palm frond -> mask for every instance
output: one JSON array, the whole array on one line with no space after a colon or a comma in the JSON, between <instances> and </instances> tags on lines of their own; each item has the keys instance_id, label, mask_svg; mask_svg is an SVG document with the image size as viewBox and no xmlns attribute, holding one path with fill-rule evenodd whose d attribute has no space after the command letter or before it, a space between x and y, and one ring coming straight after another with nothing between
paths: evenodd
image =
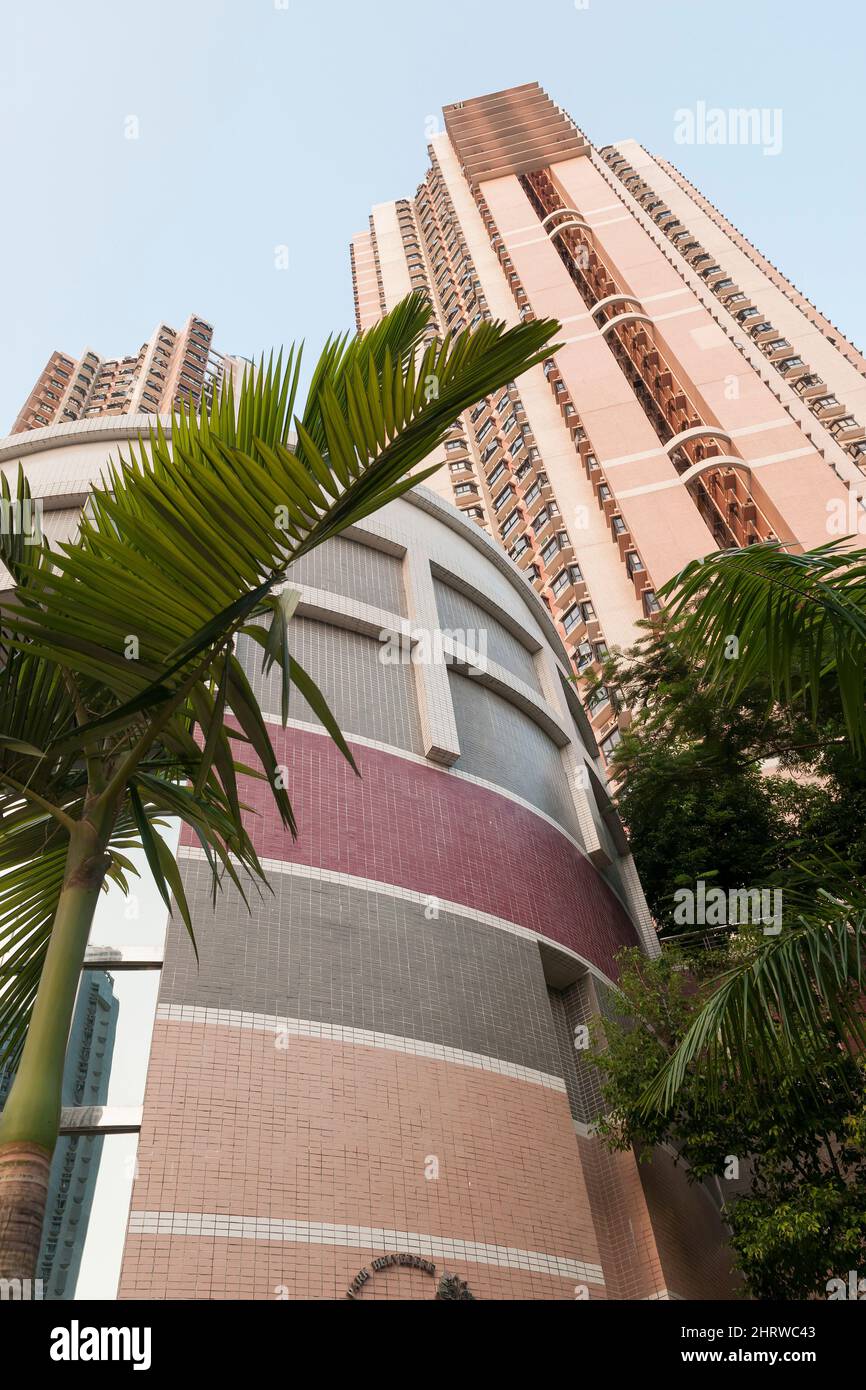
<instances>
[{"instance_id":1,"label":"palm frond","mask_svg":"<svg viewBox=\"0 0 866 1390\"><path fill-rule=\"evenodd\" d=\"M283 679L282 718L287 722L289 688L297 686L350 763L352 755L321 693L291 652L292 595L284 586L292 561L400 495L434 469L426 462L461 412L543 359L556 324L540 321L510 329L494 323L423 348L430 312L422 296L412 295L365 335L330 339L317 362L305 408L296 407L301 353L293 350L247 372L237 396L230 383L200 414L178 409L168 441L161 426L112 462L92 494L75 540L56 546L28 545L20 527L0 528L0 558L17 587L0 612L0 1055L14 1060L23 1041L63 880L68 825L85 815L86 798L116 798L120 808L109 845L111 878L123 886L130 866L124 851L140 845L165 902L174 901L192 936L192 926L179 872L154 827L174 815L195 831L208 857L214 895L226 878L244 892L244 874L260 885L264 877L244 821L249 813L238 792L242 773L266 779L283 825L294 834L296 822L266 724L232 643L240 631L261 644L264 670L277 666ZM18 499L29 499L26 477L19 469Z\"/></svg>"},{"instance_id":2,"label":"palm frond","mask_svg":"<svg viewBox=\"0 0 866 1390\"><path fill-rule=\"evenodd\" d=\"M711 993L672 1055L644 1094L642 1109L670 1111L688 1070L696 1071L705 1085L707 1099L717 1103L722 1090L758 1078L769 1084L795 1074L804 1090L814 1087L820 1074L832 1069L848 1053L861 1051L866 1044L863 991L866 986L866 912L840 913L838 902L824 895L825 911L766 941L713 984Z\"/></svg>"},{"instance_id":3,"label":"palm frond","mask_svg":"<svg viewBox=\"0 0 866 1390\"><path fill-rule=\"evenodd\" d=\"M831 675L837 682L847 732L853 746L862 751L866 738L866 550L843 550L839 541L799 554L786 553L776 543L723 552L690 564L661 590L677 637L684 651L695 661L720 699L733 703L754 680L767 679L771 700L791 707L804 704L814 719L818 715L822 683Z\"/></svg>"}]
</instances>

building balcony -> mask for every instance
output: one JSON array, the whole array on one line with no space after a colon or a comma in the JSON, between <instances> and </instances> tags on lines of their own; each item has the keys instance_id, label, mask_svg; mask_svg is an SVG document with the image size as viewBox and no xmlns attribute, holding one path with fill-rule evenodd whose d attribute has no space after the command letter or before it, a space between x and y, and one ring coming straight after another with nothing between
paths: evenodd
<instances>
[{"instance_id":1,"label":"building balcony","mask_svg":"<svg viewBox=\"0 0 866 1390\"><path fill-rule=\"evenodd\" d=\"M849 424L847 416L840 421L835 422L831 427L831 431L838 442L845 445L853 443L866 437L866 428L852 417Z\"/></svg>"},{"instance_id":2,"label":"building balcony","mask_svg":"<svg viewBox=\"0 0 866 1390\"><path fill-rule=\"evenodd\" d=\"M540 550L550 540L554 537L563 524L560 514L549 516L539 523L531 522L536 545Z\"/></svg>"},{"instance_id":3,"label":"building balcony","mask_svg":"<svg viewBox=\"0 0 866 1390\"><path fill-rule=\"evenodd\" d=\"M531 542L514 561L521 570L526 571L528 567L534 563L534 552Z\"/></svg>"},{"instance_id":4,"label":"building balcony","mask_svg":"<svg viewBox=\"0 0 866 1390\"><path fill-rule=\"evenodd\" d=\"M554 579L550 585L550 589L552 601L561 612L567 611L573 604L584 602L588 599L588 591L584 580L576 581L570 576L566 585L558 590L553 589L557 575ZM557 574L567 573L567 566L565 570L560 569ZM563 551L558 555L561 562L564 558Z\"/></svg>"},{"instance_id":5,"label":"building balcony","mask_svg":"<svg viewBox=\"0 0 866 1390\"><path fill-rule=\"evenodd\" d=\"M771 362L782 360L786 357L791 355L793 350L792 344L785 339L773 339L763 345L765 353L768 358Z\"/></svg>"},{"instance_id":6,"label":"building balcony","mask_svg":"<svg viewBox=\"0 0 866 1390\"><path fill-rule=\"evenodd\" d=\"M827 393L827 387L825 382L819 378L813 376L799 379L795 388L798 394L811 407L813 401Z\"/></svg>"},{"instance_id":7,"label":"building balcony","mask_svg":"<svg viewBox=\"0 0 866 1390\"><path fill-rule=\"evenodd\" d=\"M474 479L475 475L471 459L467 459L455 462L450 470L452 481L455 485L464 482Z\"/></svg>"}]
</instances>

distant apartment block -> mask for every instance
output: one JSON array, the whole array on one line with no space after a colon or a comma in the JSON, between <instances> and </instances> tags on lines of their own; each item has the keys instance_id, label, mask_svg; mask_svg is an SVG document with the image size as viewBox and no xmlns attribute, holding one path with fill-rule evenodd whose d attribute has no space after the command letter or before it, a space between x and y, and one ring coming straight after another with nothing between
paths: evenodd
<instances>
[{"instance_id":1,"label":"distant apartment block","mask_svg":"<svg viewBox=\"0 0 866 1390\"><path fill-rule=\"evenodd\" d=\"M12 434L91 418L147 414L168 414L178 403L200 407L202 400L209 400L226 375L240 370L240 360L213 350L213 326L192 314L181 331L162 322L134 355L107 359L88 347L77 360L60 351L53 351L13 425Z\"/></svg>"},{"instance_id":2,"label":"distant apartment block","mask_svg":"<svg viewBox=\"0 0 866 1390\"><path fill-rule=\"evenodd\" d=\"M458 420L442 452L444 467L429 483L499 542L526 575L551 611L577 671L592 675L610 646L633 642L636 621L658 610L657 590L686 563L716 550L776 538L798 550L831 540L841 515L857 524L866 455L866 359L675 169L631 140L596 150L535 82L444 107L445 130L428 145L430 166L414 197L378 205L351 247L357 325L365 329L411 290L422 290L431 302L436 332L455 332L489 318L509 322L551 316L562 322L561 345L544 363ZM602 686L586 710L606 756L620 738L616 714Z\"/></svg>"}]
</instances>

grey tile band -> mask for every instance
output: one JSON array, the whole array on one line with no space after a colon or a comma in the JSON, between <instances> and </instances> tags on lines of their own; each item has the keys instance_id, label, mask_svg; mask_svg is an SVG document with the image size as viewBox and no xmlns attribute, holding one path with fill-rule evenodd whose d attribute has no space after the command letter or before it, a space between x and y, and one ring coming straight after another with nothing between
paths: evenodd
<instances>
[{"instance_id":1,"label":"grey tile band","mask_svg":"<svg viewBox=\"0 0 866 1390\"><path fill-rule=\"evenodd\" d=\"M295 862L261 858L260 862L265 872L284 874L396 898L413 903L421 910L432 900L430 895L387 882ZM545 943L574 960L609 988L616 989L615 983L591 961L560 942L509 920L451 900L437 899L440 912L468 919L537 943ZM206 863L205 851L192 846L179 846L176 858Z\"/></svg>"},{"instance_id":2,"label":"grey tile band","mask_svg":"<svg viewBox=\"0 0 866 1390\"><path fill-rule=\"evenodd\" d=\"M531 1069L500 1059L422 1040L310 1020L284 1017L230 1009L178 1004L159 1004L156 1011L156 1021L227 1027L292 1037L315 1039L398 1052L426 1060L441 1061L494 1073L565 1094L566 1084L559 1076Z\"/></svg>"},{"instance_id":3,"label":"grey tile band","mask_svg":"<svg viewBox=\"0 0 866 1390\"><path fill-rule=\"evenodd\" d=\"M316 1244L386 1252L405 1252L443 1261L454 1260L502 1268L536 1273L603 1286L603 1274L599 1265L563 1256L455 1238L378 1228L322 1222L284 1220L275 1218L144 1210L130 1212L129 1236L161 1236L238 1239L278 1243Z\"/></svg>"},{"instance_id":4,"label":"grey tile band","mask_svg":"<svg viewBox=\"0 0 866 1390\"><path fill-rule=\"evenodd\" d=\"M185 932L169 932L159 1003L305 1020L366 1033L413 1040L469 1056L497 1059L533 1073L561 1076L561 1061L553 1029L541 955L534 937L490 928L463 914L450 913L437 899L371 891L371 885L333 873L324 878L306 866L264 864L272 891L249 912L238 895L222 896L213 913L208 868L199 851L184 850L180 868L193 919L208 919L206 946L198 965Z\"/></svg>"}]
</instances>

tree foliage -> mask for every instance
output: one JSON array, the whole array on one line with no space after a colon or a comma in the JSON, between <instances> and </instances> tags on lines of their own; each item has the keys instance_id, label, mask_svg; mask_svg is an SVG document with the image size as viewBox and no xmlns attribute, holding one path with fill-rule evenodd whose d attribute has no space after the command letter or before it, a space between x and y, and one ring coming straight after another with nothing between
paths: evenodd
<instances>
[{"instance_id":1,"label":"tree foliage","mask_svg":"<svg viewBox=\"0 0 866 1390\"><path fill-rule=\"evenodd\" d=\"M635 949L620 956L622 994L615 1012L595 1021L591 1060L601 1071L605 1113L597 1128L603 1140L613 1151L635 1146L642 1161L650 1161L654 1145L671 1144L691 1181L704 1181L722 1194L722 1213L730 1228L733 1257L747 1295L761 1299L826 1298L828 1281L863 1267L866 1251L866 1075L862 1061L849 1056L844 1059L845 1086L839 1086L839 1069L815 1057L815 1087L802 1096L796 1074L770 1084L758 1074L723 1085L717 1097L709 1097L699 1068L688 1066L668 1111L644 1107L645 1091L675 1051L713 993L716 978L755 950L750 943L730 942L714 952L669 946L659 959L649 960ZM824 1041L828 1050L836 1040L829 1026Z\"/></svg>"}]
</instances>

